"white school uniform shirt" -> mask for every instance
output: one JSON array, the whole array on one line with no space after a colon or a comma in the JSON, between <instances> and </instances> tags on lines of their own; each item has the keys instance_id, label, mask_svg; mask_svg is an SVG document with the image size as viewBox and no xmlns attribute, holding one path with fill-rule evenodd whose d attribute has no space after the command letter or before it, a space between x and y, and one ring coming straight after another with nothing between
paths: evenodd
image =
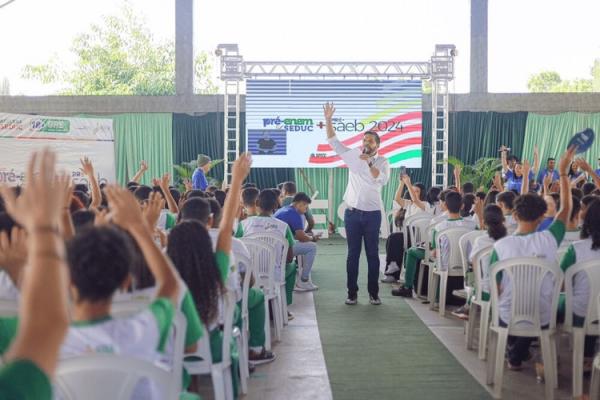
<instances>
[{"instance_id":1,"label":"white school uniform shirt","mask_svg":"<svg viewBox=\"0 0 600 400\"><path fill-rule=\"evenodd\" d=\"M4 300L8 300L15 301L19 299L20 294L18 288L14 284L12 280L9 276L5 271L0 270L0 299Z\"/></svg>"},{"instance_id":2,"label":"white school uniform shirt","mask_svg":"<svg viewBox=\"0 0 600 400\"><path fill-rule=\"evenodd\" d=\"M518 224L514 218L515 217L511 214L509 214L504 216L505 220L505 227L509 230L513 231L517 229Z\"/></svg>"},{"instance_id":3,"label":"white school uniform shirt","mask_svg":"<svg viewBox=\"0 0 600 400\"><path fill-rule=\"evenodd\" d=\"M572 264L600 259L600 250L592 250L592 238L582 240L576 241L570 245L561 263L561 267L565 273ZM589 301L590 289L587 274L579 272L573 278L573 313L581 317L586 317L587 306Z\"/></svg>"},{"instance_id":4,"label":"white school uniform shirt","mask_svg":"<svg viewBox=\"0 0 600 400\"><path fill-rule=\"evenodd\" d=\"M173 307L167 299L158 299L146 309L135 315L125 318L108 318L79 325L70 325L66 337L60 349L59 359L65 359L82 355L100 353L105 353L131 356L149 362L157 362L160 353L159 348L161 340L166 341L171 324L171 319L166 315L173 315ZM131 400L158 400L163 398L158 387L155 383L144 378L139 381L135 389Z\"/></svg>"},{"instance_id":5,"label":"white school uniform shirt","mask_svg":"<svg viewBox=\"0 0 600 400\"><path fill-rule=\"evenodd\" d=\"M434 209L429 202L423 201L424 209L419 208L412 200L404 200L406 212L405 213L405 219L417 214L425 212L433 216ZM396 211L402 208L395 200L393 200L392 207L393 211Z\"/></svg>"},{"instance_id":6,"label":"white school uniform shirt","mask_svg":"<svg viewBox=\"0 0 600 400\"><path fill-rule=\"evenodd\" d=\"M380 171L379 177L375 178L371 175L370 169L366 161L359 159L362 153L360 148L349 148L342 144L338 138L335 136L327 140L334 150L348 166L349 173L348 184L345 192L343 198L348 207L364 211L381 211L383 208L381 197L381 191L384 185L388 182L390 169L388 160L384 157L379 155L372 157L373 166Z\"/></svg>"},{"instance_id":7,"label":"white school uniform shirt","mask_svg":"<svg viewBox=\"0 0 600 400\"><path fill-rule=\"evenodd\" d=\"M580 240L581 238L581 233L579 229L573 231L569 230L565 232L565 236L562 243L564 245L567 243L572 243Z\"/></svg>"},{"instance_id":8,"label":"white school uniform shirt","mask_svg":"<svg viewBox=\"0 0 600 400\"><path fill-rule=\"evenodd\" d=\"M437 245L436 241L437 235L440 231L453 227L464 227L473 230L477 229L477 224L471 220L461 218L455 219L449 219L444 220L435 225L432 237L432 247ZM450 243L445 235L441 235L440 238L440 244L441 248L437 250L441 262L440 269L445 272L448 268L448 264L450 251Z\"/></svg>"},{"instance_id":9,"label":"white school uniform shirt","mask_svg":"<svg viewBox=\"0 0 600 400\"><path fill-rule=\"evenodd\" d=\"M501 239L495 243L493 252L491 257L490 266L493 267L494 262L521 257L538 257L554 263L556 262L557 250L564 237L565 231L565 225L560 221L554 221L548 230L532 233L525 235L511 235ZM543 278L540 296L540 321L542 326L549 324L551 316L552 290L553 292L554 281L549 273ZM506 274L502 274L502 278L500 283L501 291L498 302L499 314L500 317L507 325L510 321L511 316L512 290L512 284L510 279Z\"/></svg>"},{"instance_id":10,"label":"white school uniform shirt","mask_svg":"<svg viewBox=\"0 0 600 400\"><path fill-rule=\"evenodd\" d=\"M239 227L236 235L241 236L246 236L259 233L266 233L270 232L280 234L283 238L288 240L288 245L293 245L293 235L288 224L274 217L260 216L254 216L248 218L241 222L241 227ZM282 274L282 270L285 271L285 266L281 265L282 254L279 251L276 257L275 273L274 275L276 280L281 280Z\"/></svg>"}]
</instances>

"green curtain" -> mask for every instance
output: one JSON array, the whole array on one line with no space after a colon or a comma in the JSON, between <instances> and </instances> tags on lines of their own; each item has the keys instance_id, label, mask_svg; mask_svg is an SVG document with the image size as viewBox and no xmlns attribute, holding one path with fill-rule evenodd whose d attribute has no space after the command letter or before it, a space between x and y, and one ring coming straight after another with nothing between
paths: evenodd
<instances>
[{"instance_id":1,"label":"green curtain","mask_svg":"<svg viewBox=\"0 0 600 400\"><path fill-rule=\"evenodd\" d=\"M173 141L174 161L178 164L195 160L200 153L206 154L215 159L222 159L224 155L224 113L208 113L202 116L192 116L185 114L173 114ZM256 183L259 188L266 188L275 187L279 183L294 179L293 169L287 168L254 168L246 181ZM245 151L245 113L240 113L240 150ZM220 182L223 178L224 170L222 163L208 174Z\"/></svg>"},{"instance_id":2,"label":"green curtain","mask_svg":"<svg viewBox=\"0 0 600 400\"><path fill-rule=\"evenodd\" d=\"M526 129L523 153L525 157L532 161L534 148L535 144L539 147L541 168L544 168L547 157L559 158L566 149L568 142L574 134L587 128L592 128L597 135L600 131L600 113L594 113L590 114L584 113L569 112L553 115L549 115L529 114ZM583 155L595 170L597 168L596 161L600 154L600 140L596 139L592 147Z\"/></svg>"},{"instance_id":3,"label":"green curtain","mask_svg":"<svg viewBox=\"0 0 600 400\"><path fill-rule=\"evenodd\" d=\"M172 115L168 113L132 113L130 114L119 114L110 116L113 120L113 125L115 136L115 149L117 169L117 179L120 184L124 184L135 175L141 161L146 160L150 169L142 177L141 184L151 184L152 178L161 176L167 172L172 173L173 156L172 145Z\"/></svg>"}]
</instances>

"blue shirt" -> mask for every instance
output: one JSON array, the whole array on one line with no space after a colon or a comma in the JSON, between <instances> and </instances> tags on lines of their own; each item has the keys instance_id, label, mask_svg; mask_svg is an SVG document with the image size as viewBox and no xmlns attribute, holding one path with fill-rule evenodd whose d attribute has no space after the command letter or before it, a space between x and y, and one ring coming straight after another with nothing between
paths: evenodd
<instances>
[{"instance_id":1,"label":"blue shirt","mask_svg":"<svg viewBox=\"0 0 600 400\"><path fill-rule=\"evenodd\" d=\"M274 215L274 217L286 223L287 223L294 235L297 230L304 230L304 226L302 216L292 205L281 207Z\"/></svg>"},{"instance_id":2,"label":"blue shirt","mask_svg":"<svg viewBox=\"0 0 600 400\"><path fill-rule=\"evenodd\" d=\"M508 170L505 175L507 182L506 181L507 186L507 190L512 191L510 190L515 190L519 192L521 191L523 176L519 177L518 178L512 170ZM533 182L533 181L535 177L533 171L529 171L529 179L530 183Z\"/></svg>"},{"instance_id":3,"label":"blue shirt","mask_svg":"<svg viewBox=\"0 0 600 400\"><path fill-rule=\"evenodd\" d=\"M552 224L554 220L554 217L546 217L540 224L538 227L537 231L539 232L547 230Z\"/></svg>"},{"instance_id":4,"label":"blue shirt","mask_svg":"<svg viewBox=\"0 0 600 400\"><path fill-rule=\"evenodd\" d=\"M208 187L208 183L205 175L203 170L201 168L197 168L194 172L192 178L192 185L193 189L199 189L203 191Z\"/></svg>"},{"instance_id":5,"label":"blue shirt","mask_svg":"<svg viewBox=\"0 0 600 400\"><path fill-rule=\"evenodd\" d=\"M538 183L543 184L543 181L546 176L550 173L547 168L542 170L541 170L538 176L538 180L537 178ZM559 180L559 174L557 170L555 169L551 172L552 174L552 180L553 182Z\"/></svg>"},{"instance_id":6,"label":"blue shirt","mask_svg":"<svg viewBox=\"0 0 600 400\"><path fill-rule=\"evenodd\" d=\"M600 168L596 170L595 169L595 173L600 176Z\"/></svg>"}]
</instances>

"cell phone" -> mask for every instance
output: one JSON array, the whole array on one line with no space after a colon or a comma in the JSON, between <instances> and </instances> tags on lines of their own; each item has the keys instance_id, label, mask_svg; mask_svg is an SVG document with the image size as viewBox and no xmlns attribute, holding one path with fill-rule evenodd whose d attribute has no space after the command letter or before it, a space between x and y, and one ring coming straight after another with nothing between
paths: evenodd
<instances>
[{"instance_id":1,"label":"cell phone","mask_svg":"<svg viewBox=\"0 0 600 400\"><path fill-rule=\"evenodd\" d=\"M406 168L405 166L401 166L399 169L400 176L406 175Z\"/></svg>"}]
</instances>

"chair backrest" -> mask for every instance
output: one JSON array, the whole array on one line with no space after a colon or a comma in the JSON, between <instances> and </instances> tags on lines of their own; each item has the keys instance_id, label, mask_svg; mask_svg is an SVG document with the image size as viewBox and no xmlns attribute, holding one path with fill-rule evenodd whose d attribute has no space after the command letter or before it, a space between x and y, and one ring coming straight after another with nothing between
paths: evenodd
<instances>
[{"instance_id":1,"label":"chair backrest","mask_svg":"<svg viewBox=\"0 0 600 400\"><path fill-rule=\"evenodd\" d=\"M489 266L491 254L493 250L493 244L478 251L473 257L473 263L472 263L474 279L475 296L478 301L482 301L482 295L484 291L488 293L490 292L489 283Z\"/></svg>"},{"instance_id":2,"label":"chair backrest","mask_svg":"<svg viewBox=\"0 0 600 400\"><path fill-rule=\"evenodd\" d=\"M242 283L242 318L246 317L248 313L248 295L250 284L251 277L254 273L254 267L252 263L252 259L249 252L247 254L239 253L235 253L236 263L244 265L244 279Z\"/></svg>"},{"instance_id":3,"label":"chair backrest","mask_svg":"<svg viewBox=\"0 0 600 400\"><path fill-rule=\"evenodd\" d=\"M477 238L483 236L488 233L484 230L475 230L465 234L460 237L459 242L459 246L463 269L463 273L465 277L469 269L469 257L470 253L473 248L474 242Z\"/></svg>"},{"instance_id":4,"label":"chair backrest","mask_svg":"<svg viewBox=\"0 0 600 400\"><path fill-rule=\"evenodd\" d=\"M587 309L585 317L584 326L586 333L596 335L600 334L600 329L598 313L599 314L598 303L594 301L600 294L600 259L577 263L568 268L565 274L565 291L566 295L565 314L565 327L568 328L572 327L575 281L575 275L580 274L578 279L586 277L589 290L587 294Z\"/></svg>"},{"instance_id":5,"label":"chair backrest","mask_svg":"<svg viewBox=\"0 0 600 400\"><path fill-rule=\"evenodd\" d=\"M425 244L425 255L424 260L428 262L431 258L431 244L432 240L433 232L434 229L436 224L434 224L430 223L425 230L424 240Z\"/></svg>"},{"instance_id":6,"label":"chair backrest","mask_svg":"<svg viewBox=\"0 0 600 400\"><path fill-rule=\"evenodd\" d=\"M560 264L562 260L568 249L569 245L570 244L565 244L565 242L562 242L560 247L558 249L556 255L556 262Z\"/></svg>"},{"instance_id":7,"label":"chair backrest","mask_svg":"<svg viewBox=\"0 0 600 400\"><path fill-rule=\"evenodd\" d=\"M289 244L285 237L279 233L271 232L262 232L260 233L255 233L247 236L248 238L257 239L262 241L276 248L276 261L277 265L281 268L281 273L279 277L279 281L283 282L285 278L285 269L287 258Z\"/></svg>"},{"instance_id":8,"label":"chair backrest","mask_svg":"<svg viewBox=\"0 0 600 400\"><path fill-rule=\"evenodd\" d=\"M447 257L448 275L451 276L463 276L463 268L461 252L459 246L459 241L462 236L472 231L472 229L465 227L450 227L437 232L436 240L436 250L437 248L436 262L437 268L440 269L444 266L442 264L444 260L442 260L443 253L442 249L443 241L442 243L443 238L446 238L449 252Z\"/></svg>"},{"instance_id":9,"label":"chair backrest","mask_svg":"<svg viewBox=\"0 0 600 400\"><path fill-rule=\"evenodd\" d=\"M404 247L407 248L408 244L408 240L410 236L411 241L411 245L414 246L418 244L413 241L409 227L411 225L417 220L426 218L430 221L433 216L425 212L419 212L409 217L404 219L402 227L402 231L404 236ZM393 221L394 218L392 218L392 223L395 225Z\"/></svg>"},{"instance_id":10,"label":"chair backrest","mask_svg":"<svg viewBox=\"0 0 600 400\"><path fill-rule=\"evenodd\" d=\"M509 330L519 330L518 324L524 322L530 324L529 330L541 330L541 323L540 300L542 293L542 288L546 277L550 276L552 284L549 327L554 330L556 323L556 315L559 296L563 277L563 273L557 264L538 257L521 257L496 262L490 273L490 283L495 282L498 273L506 274L511 283L511 313L509 325ZM492 323L498 326L500 317L498 305L499 297L498 285L490 284L491 293ZM503 288L504 292L508 292L507 288Z\"/></svg>"},{"instance_id":11,"label":"chair backrest","mask_svg":"<svg viewBox=\"0 0 600 400\"><path fill-rule=\"evenodd\" d=\"M407 224L407 229L409 233L411 241L411 245L415 246L425 241L425 232L431 221L431 216L429 216L425 213L422 213L426 215L419 214L419 218L413 219Z\"/></svg>"},{"instance_id":12,"label":"chair backrest","mask_svg":"<svg viewBox=\"0 0 600 400\"><path fill-rule=\"evenodd\" d=\"M243 237L242 240L248 249L251 256L251 259L257 283L258 286L263 288L267 295L273 292L275 285L274 272L276 261L276 250L274 246L270 245L259 239L248 237Z\"/></svg>"},{"instance_id":13,"label":"chair backrest","mask_svg":"<svg viewBox=\"0 0 600 400\"><path fill-rule=\"evenodd\" d=\"M181 377L177 382L171 372L150 362L128 356L98 353L65 359L60 361L57 368L55 379L55 387L62 399L67 400L80 400L131 399L135 389L140 381L145 378L149 379L162 390L161 399L174 400L178 399L181 386Z\"/></svg>"}]
</instances>

